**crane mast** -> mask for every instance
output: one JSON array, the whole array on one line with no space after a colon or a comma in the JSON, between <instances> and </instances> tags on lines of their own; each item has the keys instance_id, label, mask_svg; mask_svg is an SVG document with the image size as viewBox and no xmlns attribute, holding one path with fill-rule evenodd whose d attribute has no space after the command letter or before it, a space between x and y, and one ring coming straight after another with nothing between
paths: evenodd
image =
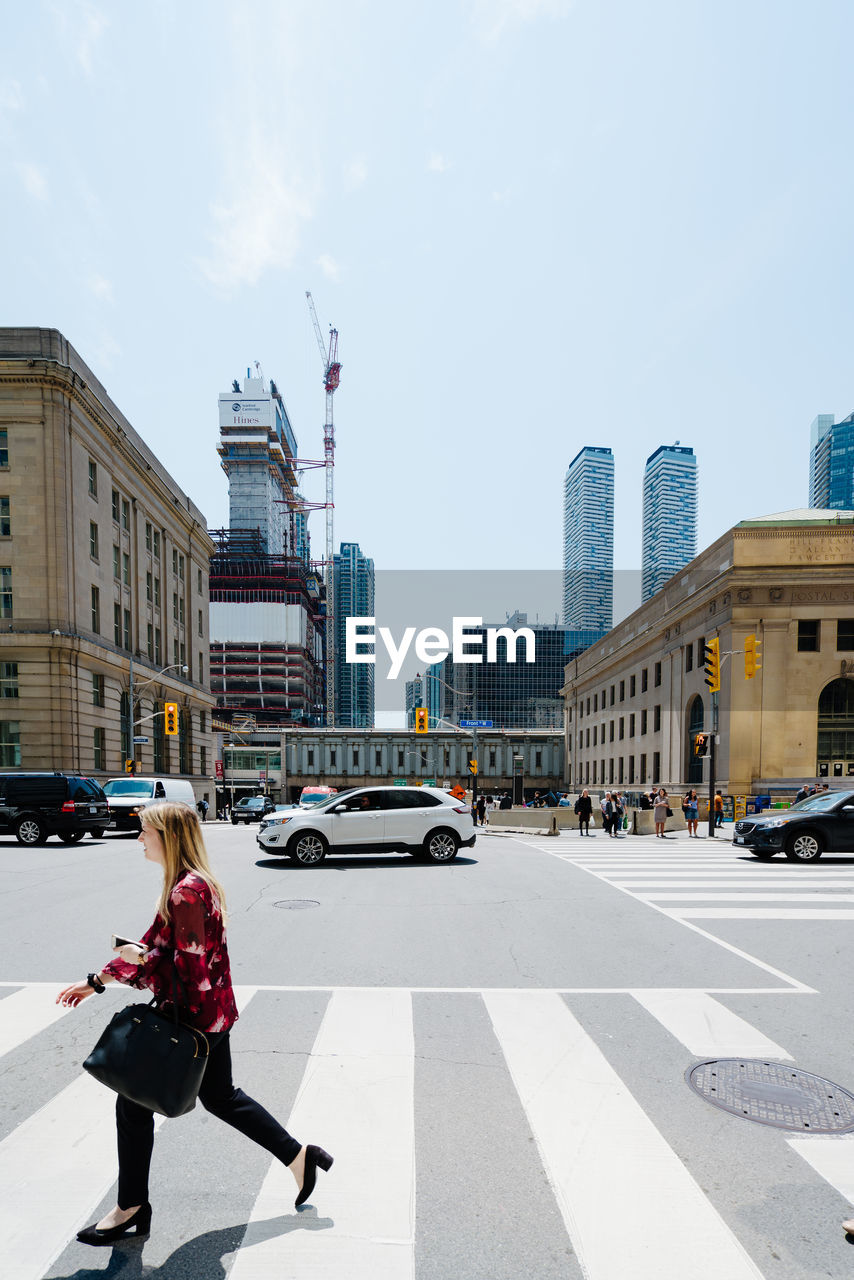
<instances>
[{"instance_id":1,"label":"crane mast","mask_svg":"<svg viewBox=\"0 0 854 1280\"><path fill-rule=\"evenodd\" d=\"M325 558L326 612L326 726L335 726L336 694L335 683L335 612L334 583L334 458L335 444L333 410L333 396L339 385L341 364L338 360L338 331L330 326L328 347L324 342L311 292L305 292L324 370L324 384L326 400L326 409L324 429L324 464L326 472L326 550Z\"/></svg>"}]
</instances>

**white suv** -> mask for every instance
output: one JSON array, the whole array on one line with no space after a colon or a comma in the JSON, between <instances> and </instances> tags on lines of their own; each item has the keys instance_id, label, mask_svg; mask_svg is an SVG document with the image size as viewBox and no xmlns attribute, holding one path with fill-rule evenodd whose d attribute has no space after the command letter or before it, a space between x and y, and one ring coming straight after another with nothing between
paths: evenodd
<instances>
[{"instance_id":1,"label":"white suv","mask_svg":"<svg viewBox=\"0 0 854 1280\"><path fill-rule=\"evenodd\" d=\"M459 848L474 846L476 837L469 808L444 790L426 787L365 787L342 791L308 810L299 809L269 816L266 827L256 835L257 842L269 855L290 857L302 865L318 864L330 853L404 851L425 856L436 862L447 862L455 858Z\"/></svg>"}]
</instances>

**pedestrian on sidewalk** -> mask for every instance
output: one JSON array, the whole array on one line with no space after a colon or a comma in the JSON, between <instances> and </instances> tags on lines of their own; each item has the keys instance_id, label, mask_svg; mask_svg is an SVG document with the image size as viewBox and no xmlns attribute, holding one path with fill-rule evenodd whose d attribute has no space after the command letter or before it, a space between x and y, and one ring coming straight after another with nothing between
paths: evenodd
<instances>
[{"instance_id":1,"label":"pedestrian on sidewalk","mask_svg":"<svg viewBox=\"0 0 854 1280\"><path fill-rule=\"evenodd\" d=\"M608 836L615 836L615 819L612 795L610 791L606 791L600 801L600 808L603 820L603 829Z\"/></svg>"},{"instance_id":2,"label":"pedestrian on sidewalk","mask_svg":"<svg viewBox=\"0 0 854 1280\"><path fill-rule=\"evenodd\" d=\"M482 793L478 798L477 805L477 825L484 826L486 819L486 801L485 797Z\"/></svg>"},{"instance_id":3,"label":"pedestrian on sidewalk","mask_svg":"<svg viewBox=\"0 0 854 1280\"><path fill-rule=\"evenodd\" d=\"M614 813L614 832L617 837L621 836L625 812L625 804L621 792L617 791L613 795Z\"/></svg>"},{"instance_id":4,"label":"pedestrian on sidewalk","mask_svg":"<svg viewBox=\"0 0 854 1280\"><path fill-rule=\"evenodd\" d=\"M723 825L723 799L721 791L719 790L715 792L714 803L715 828L721 828Z\"/></svg>"},{"instance_id":5,"label":"pedestrian on sidewalk","mask_svg":"<svg viewBox=\"0 0 854 1280\"><path fill-rule=\"evenodd\" d=\"M655 794L653 814L655 827L655 833L656 837L665 838L665 826L666 820L670 813L669 803L667 793L665 788L662 785Z\"/></svg>"},{"instance_id":6,"label":"pedestrian on sidewalk","mask_svg":"<svg viewBox=\"0 0 854 1280\"><path fill-rule=\"evenodd\" d=\"M590 835L589 828L590 820L592 813L592 801L589 795L588 789L585 787L581 794L577 799L574 806L574 812L577 816L579 820L579 830L581 836Z\"/></svg>"},{"instance_id":7,"label":"pedestrian on sidewalk","mask_svg":"<svg viewBox=\"0 0 854 1280\"><path fill-rule=\"evenodd\" d=\"M685 815L689 837L699 838L697 830L698 824L698 817L699 799L696 790L693 789L688 792L683 800L683 810Z\"/></svg>"},{"instance_id":8,"label":"pedestrian on sidewalk","mask_svg":"<svg viewBox=\"0 0 854 1280\"><path fill-rule=\"evenodd\" d=\"M173 992L180 983L186 1004L180 1010L183 1020L205 1034L210 1054L198 1096L202 1106L276 1156L293 1174L298 1190L295 1207L305 1203L315 1188L317 1168L328 1170L333 1159L317 1145L302 1146L270 1114L233 1084L229 1036L238 1015L233 993L225 930L225 900L223 890L211 871L196 811L183 803L163 801L142 810L140 839L146 859L162 867L163 883L154 921L140 942L115 947L118 955L98 973L61 991L56 1003L72 1008L113 981L149 990L166 1013L173 1011ZM119 1095L116 1101L119 1174L117 1204L99 1222L78 1232L78 1240L89 1245L108 1245L132 1232L137 1236L148 1236L153 1212L149 1199L149 1169L153 1147L154 1117L152 1111ZM188 1162L194 1173L204 1166L201 1156L191 1154Z\"/></svg>"}]
</instances>

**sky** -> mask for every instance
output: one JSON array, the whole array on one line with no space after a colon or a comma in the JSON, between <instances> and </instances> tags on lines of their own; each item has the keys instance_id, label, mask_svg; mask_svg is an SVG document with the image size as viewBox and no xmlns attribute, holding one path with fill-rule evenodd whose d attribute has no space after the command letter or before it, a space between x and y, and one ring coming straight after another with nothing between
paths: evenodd
<instances>
[{"instance_id":1,"label":"sky","mask_svg":"<svg viewBox=\"0 0 854 1280\"><path fill-rule=\"evenodd\" d=\"M153 0L136 5L79 0L4 1L0 98L0 325L59 327L213 527L228 524L227 482L217 458L217 397L257 361L283 392L304 459L322 457L323 373L304 293L311 289L322 327L338 327L343 376L336 397L335 540L357 541L379 570L559 570L562 563L562 489L567 464L584 444L611 445L616 458L615 567L639 568L642 466L662 442L694 446L699 466L699 549L744 518L807 505L809 426L815 414L852 412L851 55L854 9L846 0L717 0L324 0ZM324 555L324 512L312 515L313 555ZM322 473L306 472L305 493L322 499Z\"/></svg>"}]
</instances>

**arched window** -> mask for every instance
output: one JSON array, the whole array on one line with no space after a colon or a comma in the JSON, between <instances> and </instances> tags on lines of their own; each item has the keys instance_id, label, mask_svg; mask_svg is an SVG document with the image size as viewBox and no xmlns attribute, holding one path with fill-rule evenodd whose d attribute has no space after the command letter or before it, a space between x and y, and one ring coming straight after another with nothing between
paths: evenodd
<instances>
[{"instance_id":1,"label":"arched window","mask_svg":"<svg viewBox=\"0 0 854 1280\"><path fill-rule=\"evenodd\" d=\"M704 729L704 707L702 697L696 694L688 706L687 717L687 746L688 758L686 772L687 783L695 787L703 782L703 758L694 755L694 738L696 734Z\"/></svg>"},{"instance_id":2,"label":"arched window","mask_svg":"<svg viewBox=\"0 0 854 1280\"><path fill-rule=\"evenodd\" d=\"M192 772L191 766L192 744L190 712L185 708L181 708L179 712L179 732L178 736L179 756L179 773L188 774Z\"/></svg>"},{"instance_id":3,"label":"arched window","mask_svg":"<svg viewBox=\"0 0 854 1280\"><path fill-rule=\"evenodd\" d=\"M817 776L854 777L854 678L840 677L829 683L821 692L818 703L817 748Z\"/></svg>"}]
</instances>

